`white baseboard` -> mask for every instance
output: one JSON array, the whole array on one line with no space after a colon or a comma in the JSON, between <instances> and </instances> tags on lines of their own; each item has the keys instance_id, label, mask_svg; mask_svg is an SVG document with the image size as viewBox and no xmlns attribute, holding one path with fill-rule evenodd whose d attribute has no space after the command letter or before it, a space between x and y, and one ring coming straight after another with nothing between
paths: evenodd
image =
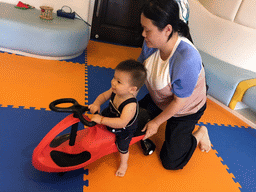
<instances>
[{"instance_id":1,"label":"white baseboard","mask_svg":"<svg viewBox=\"0 0 256 192\"><path fill-rule=\"evenodd\" d=\"M253 122L244 116L240 114L236 111L231 109L219 101L212 97L213 96L208 95L207 97L214 102L226 110L230 112L235 115L235 116L243 121L247 124L252 128L256 129L256 122Z\"/></svg>"},{"instance_id":2,"label":"white baseboard","mask_svg":"<svg viewBox=\"0 0 256 192\"><path fill-rule=\"evenodd\" d=\"M74 55L68 56L58 56L60 57L52 56L48 56L38 55L34 54L21 51L9 49L7 48L0 47L0 51L5 52L11 53L24 56L36 58L40 59L53 60L65 60L72 59L76 57L77 57L83 53L83 52L78 53Z\"/></svg>"}]
</instances>

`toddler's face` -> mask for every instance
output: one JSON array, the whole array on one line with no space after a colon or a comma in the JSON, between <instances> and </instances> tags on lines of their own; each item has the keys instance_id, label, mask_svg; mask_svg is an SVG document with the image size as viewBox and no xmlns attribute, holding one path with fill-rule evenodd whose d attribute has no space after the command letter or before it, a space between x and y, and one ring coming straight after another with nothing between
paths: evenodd
<instances>
[{"instance_id":1,"label":"toddler's face","mask_svg":"<svg viewBox=\"0 0 256 192\"><path fill-rule=\"evenodd\" d=\"M113 78L111 82L111 86L114 93L122 96L130 93L132 87L131 82L131 75L129 73L117 70L116 70Z\"/></svg>"}]
</instances>

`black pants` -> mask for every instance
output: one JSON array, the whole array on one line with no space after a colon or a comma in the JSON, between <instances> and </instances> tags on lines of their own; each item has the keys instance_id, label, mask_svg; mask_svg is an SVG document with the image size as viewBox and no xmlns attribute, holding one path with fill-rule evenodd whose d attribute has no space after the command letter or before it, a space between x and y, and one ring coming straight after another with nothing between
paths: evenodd
<instances>
[{"instance_id":1,"label":"black pants","mask_svg":"<svg viewBox=\"0 0 256 192\"><path fill-rule=\"evenodd\" d=\"M192 156L197 146L197 141L195 137L194 137L192 133L194 129L196 124L203 114L206 108L206 104L196 113L191 115L180 117L174 117L170 118L167 122L165 133L165 140L162 147L160 154L160 158L162 162L164 168L171 170L175 170L182 169L188 162ZM158 108L152 100L148 93L143 99L139 101L140 107L145 108L152 114L153 118L159 115L163 111Z\"/></svg>"}]
</instances>

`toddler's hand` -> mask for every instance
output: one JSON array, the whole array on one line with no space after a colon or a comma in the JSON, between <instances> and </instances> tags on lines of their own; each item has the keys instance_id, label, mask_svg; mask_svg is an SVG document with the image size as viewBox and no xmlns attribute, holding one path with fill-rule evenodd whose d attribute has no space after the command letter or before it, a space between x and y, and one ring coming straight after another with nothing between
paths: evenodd
<instances>
[{"instance_id":1,"label":"toddler's hand","mask_svg":"<svg viewBox=\"0 0 256 192\"><path fill-rule=\"evenodd\" d=\"M97 123L98 124L102 123L101 122L102 116L98 114L94 114L91 119L91 121L93 121Z\"/></svg>"},{"instance_id":2,"label":"toddler's hand","mask_svg":"<svg viewBox=\"0 0 256 192\"><path fill-rule=\"evenodd\" d=\"M92 104L88 106L89 109L92 114L95 114L97 111L99 114L100 110L100 106L93 104Z\"/></svg>"}]
</instances>

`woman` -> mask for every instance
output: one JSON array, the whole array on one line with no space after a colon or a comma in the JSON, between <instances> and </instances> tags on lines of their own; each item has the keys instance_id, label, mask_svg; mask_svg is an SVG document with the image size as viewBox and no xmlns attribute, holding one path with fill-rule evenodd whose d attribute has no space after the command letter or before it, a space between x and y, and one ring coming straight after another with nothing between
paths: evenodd
<instances>
[{"instance_id":1,"label":"woman","mask_svg":"<svg viewBox=\"0 0 256 192\"><path fill-rule=\"evenodd\" d=\"M164 168L172 170L182 169L189 161L198 144L200 149L207 152L211 149L211 145L208 133L207 128L203 126L193 133L195 125L203 114L206 108L206 94L205 73L199 53L190 41L184 37L189 37L189 29L186 23L179 18L179 7L176 1L172 0L148 0L143 7L141 15L141 23L143 30L144 44L138 60L145 65L148 74L146 83L149 93L139 102L140 106L151 112L154 118L146 124L143 131L146 131L144 139L156 134L160 125L166 121L165 139L160 153L160 157Z\"/></svg>"}]
</instances>

